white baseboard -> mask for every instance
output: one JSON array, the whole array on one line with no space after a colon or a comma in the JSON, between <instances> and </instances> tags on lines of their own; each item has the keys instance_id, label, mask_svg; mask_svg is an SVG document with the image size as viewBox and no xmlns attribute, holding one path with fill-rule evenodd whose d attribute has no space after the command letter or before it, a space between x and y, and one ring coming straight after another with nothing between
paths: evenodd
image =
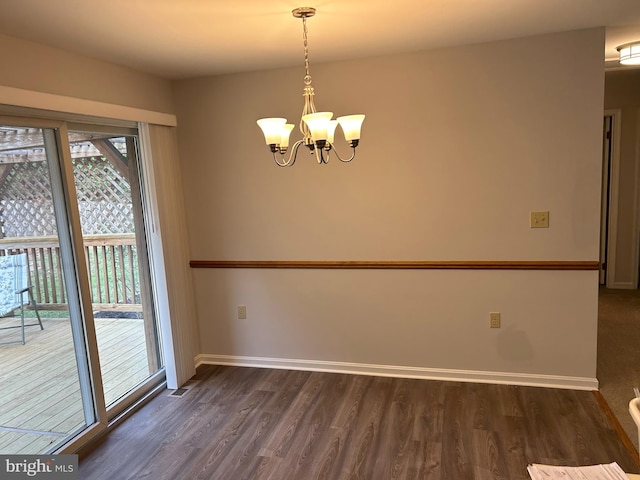
<instances>
[{"instance_id":1,"label":"white baseboard","mask_svg":"<svg viewBox=\"0 0 640 480\"><path fill-rule=\"evenodd\" d=\"M493 372L461 370L428 368L422 367L396 366L310 360L204 354L200 354L195 359L196 367L205 364L312 371L365 375L424 379L481 383L518 385L529 386L578 390L598 390L598 382L597 378L559 376L536 374Z\"/></svg>"}]
</instances>

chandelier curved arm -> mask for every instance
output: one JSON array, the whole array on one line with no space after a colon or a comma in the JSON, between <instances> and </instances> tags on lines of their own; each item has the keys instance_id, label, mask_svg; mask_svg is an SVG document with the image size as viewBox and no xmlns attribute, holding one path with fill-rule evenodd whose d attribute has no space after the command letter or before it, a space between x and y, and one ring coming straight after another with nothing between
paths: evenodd
<instances>
[{"instance_id":1,"label":"chandelier curved arm","mask_svg":"<svg viewBox=\"0 0 640 480\"><path fill-rule=\"evenodd\" d=\"M290 150L289 158L285 160L285 155L286 151L284 152L278 152L277 150L273 151L273 157L276 164L281 167L286 167L293 166L297 157L297 152L299 148L304 142L304 140L296 141ZM279 161L278 156L279 156L282 161Z\"/></svg>"},{"instance_id":2,"label":"chandelier curved arm","mask_svg":"<svg viewBox=\"0 0 640 480\"><path fill-rule=\"evenodd\" d=\"M332 143L328 143L329 148L327 150L327 157L325 162L324 163L329 160L329 155L331 150L332 151L336 154L335 155L341 162L346 163L350 162L355 158L356 150L355 146L353 147L352 148L353 152L349 158L342 158L339 153L335 147Z\"/></svg>"}]
</instances>

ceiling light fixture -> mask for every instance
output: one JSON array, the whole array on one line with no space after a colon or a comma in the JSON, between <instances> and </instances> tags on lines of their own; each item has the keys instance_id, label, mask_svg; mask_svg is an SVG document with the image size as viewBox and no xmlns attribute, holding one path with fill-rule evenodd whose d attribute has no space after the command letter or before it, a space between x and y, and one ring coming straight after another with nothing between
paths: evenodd
<instances>
[{"instance_id":1,"label":"ceiling light fixture","mask_svg":"<svg viewBox=\"0 0 640 480\"><path fill-rule=\"evenodd\" d=\"M332 120L333 112L317 112L314 102L314 89L309 71L307 30L306 19L314 16L316 11L314 7L300 7L292 11L293 17L302 19L303 27L304 58L305 70L303 96L305 101L299 126L303 139L296 142L292 147L288 159L284 158L289 146L289 140L290 134L295 125L287 123L286 118L263 118L256 121L264 133L266 143L269 147L277 164L282 167L291 166L295 163L299 147L304 144L316 158L319 164L326 164L329 159L329 152L333 150L338 159L344 162L350 162L355 156L355 149L359 143L361 126L365 116L361 114L344 116ZM348 158L342 158L334 148L334 135L337 124L341 126L346 140L353 150L352 155Z\"/></svg>"},{"instance_id":2,"label":"ceiling light fixture","mask_svg":"<svg viewBox=\"0 0 640 480\"><path fill-rule=\"evenodd\" d=\"M635 41L637 42L633 42L621 45L616 48L619 53L619 62L624 65L640 65L640 41Z\"/></svg>"}]
</instances>

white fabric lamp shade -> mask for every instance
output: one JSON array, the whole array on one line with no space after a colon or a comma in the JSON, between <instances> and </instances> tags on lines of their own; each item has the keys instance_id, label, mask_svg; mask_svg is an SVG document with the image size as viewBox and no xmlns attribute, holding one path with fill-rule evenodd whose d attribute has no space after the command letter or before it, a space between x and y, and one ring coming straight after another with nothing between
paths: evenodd
<instances>
[{"instance_id":1,"label":"white fabric lamp shade","mask_svg":"<svg viewBox=\"0 0 640 480\"><path fill-rule=\"evenodd\" d=\"M309 114L303 116L302 119L307 125L310 131L312 137L315 142L323 140L327 140L328 134L329 122L333 116L333 112L319 112L315 113Z\"/></svg>"},{"instance_id":2,"label":"white fabric lamp shade","mask_svg":"<svg viewBox=\"0 0 640 480\"><path fill-rule=\"evenodd\" d=\"M257 120L258 126L262 129L265 139L267 145L273 145L271 144L279 145L282 139L282 135L283 129L286 123L286 118L264 118Z\"/></svg>"},{"instance_id":3,"label":"white fabric lamp shade","mask_svg":"<svg viewBox=\"0 0 640 480\"><path fill-rule=\"evenodd\" d=\"M360 140L361 127L365 117L365 115L361 114L351 115L339 117L338 116L337 120L343 130L345 136L345 140L349 141L356 140Z\"/></svg>"}]
</instances>

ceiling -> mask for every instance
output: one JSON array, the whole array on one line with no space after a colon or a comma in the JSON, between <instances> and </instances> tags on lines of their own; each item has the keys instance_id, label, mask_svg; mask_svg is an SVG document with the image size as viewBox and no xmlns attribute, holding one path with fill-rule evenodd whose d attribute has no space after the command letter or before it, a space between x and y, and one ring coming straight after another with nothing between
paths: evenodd
<instances>
[{"instance_id":1,"label":"ceiling","mask_svg":"<svg viewBox=\"0 0 640 480\"><path fill-rule=\"evenodd\" d=\"M0 0L0 33L64 49L171 79L185 78L302 64L302 24L290 14L293 7L310 6L317 8L316 16L308 20L310 63L427 49L433 49L562 31L605 26L607 39L603 58L615 65L616 46L640 38L640 0L316 0L301 3L295 0Z\"/></svg>"}]
</instances>

